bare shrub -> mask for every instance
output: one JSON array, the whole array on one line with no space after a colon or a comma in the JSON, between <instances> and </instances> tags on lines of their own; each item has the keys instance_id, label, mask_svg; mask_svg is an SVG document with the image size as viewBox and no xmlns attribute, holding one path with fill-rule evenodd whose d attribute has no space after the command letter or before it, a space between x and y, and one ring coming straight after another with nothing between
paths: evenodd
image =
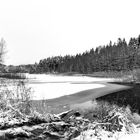
<instances>
[{"instance_id":1,"label":"bare shrub","mask_svg":"<svg viewBox=\"0 0 140 140\"><path fill-rule=\"evenodd\" d=\"M27 114L29 114L31 111L31 98L32 92L31 88L27 87L26 82L24 80L20 80L16 81L12 80L1 79L0 90L0 102L1 110L5 111L5 110L9 109L13 109L17 110L22 113Z\"/></svg>"},{"instance_id":2,"label":"bare shrub","mask_svg":"<svg viewBox=\"0 0 140 140\"><path fill-rule=\"evenodd\" d=\"M4 58L6 51L6 41L2 38L1 37L0 44L0 64L4 62Z\"/></svg>"},{"instance_id":3,"label":"bare shrub","mask_svg":"<svg viewBox=\"0 0 140 140\"><path fill-rule=\"evenodd\" d=\"M16 103L17 102L14 106L18 108L19 108L20 111L25 114L29 114L31 111L31 98L32 92L31 88L27 87L27 86L23 80L19 81L18 80L18 83L16 83L15 99Z\"/></svg>"}]
</instances>

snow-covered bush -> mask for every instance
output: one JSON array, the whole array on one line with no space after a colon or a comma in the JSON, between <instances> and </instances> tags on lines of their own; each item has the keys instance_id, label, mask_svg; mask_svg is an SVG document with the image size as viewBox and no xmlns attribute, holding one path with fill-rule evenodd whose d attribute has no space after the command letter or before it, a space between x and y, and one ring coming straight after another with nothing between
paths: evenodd
<instances>
[{"instance_id":1,"label":"snow-covered bush","mask_svg":"<svg viewBox=\"0 0 140 140\"><path fill-rule=\"evenodd\" d=\"M120 107L114 104L110 104L102 101L103 102L98 102L94 101L93 104L94 107L88 107L90 108L82 107L80 110L80 105L76 108L74 109L80 111L86 119L90 120L90 122L88 125L87 129L81 132L80 136L76 137L78 138L73 140L79 140L84 139L82 140L91 139L102 139L106 138L106 139L110 137L111 138L117 139L121 136L128 134L131 134L137 132L137 127L139 122L140 125L140 121L138 120L140 117L137 113L132 113L129 106L125 107Z\"/></svg>"},{"instance_id":2,"label":"snow-covered bush","mask_svg":"<svg viewBox=\"0 0 140 140\"><path fill-rule=\"evenodd\" d=\"M114 104L110 104L106 102L102 101L98 102L97 101L93 101L93 104L90 104L90 108L88 103L88 109L84 103L85 107L84 107L82 103L82 108L80 104L75 107L75 110L77 110L81 112L84 117L85 118L89 119L92 122L99 122L97 123L102 124L103 128L109 131L111 130L118 131L120 130L121 131L124 127L126 131L130 132L134 131L132 130L134 129L132 124L133 124L139 121L138 118L139 118L137 113L132 113L129 106L125 107L120 107ZM135 116L137 117L134 117Z\"/></svg>"}]
</instances>

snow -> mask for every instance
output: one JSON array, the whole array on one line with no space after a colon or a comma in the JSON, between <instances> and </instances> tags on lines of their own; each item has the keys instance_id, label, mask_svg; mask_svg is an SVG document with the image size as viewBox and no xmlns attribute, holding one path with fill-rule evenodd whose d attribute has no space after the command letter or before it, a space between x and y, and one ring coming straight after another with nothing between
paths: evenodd
<instances>
[{"instance_id":1,"label":"snow","mask_svg":"<svg viewBox=\"0 0 140 140\"><path fill-rule=\"evenodd\" d=\"M36 99L50 99L59 97L64 95L68 95L74 93L80 92L81 91L95 88L99 88L104 87L104 85L98 84L86 84L84 87L82 84L78 84L62 83L57 84L59 83L54 84L56 83L51 83L49 84L41 84L35 85L37 84L33 84L29 85L34 89L35 92L33 93L35 94L33 98Z\"/></svg>"},{"instance_id":2,"label":"snow","mask_svg":"<svg viewBox=\"0 0 140 140\"><path fill-rule=\"evenodd\" d=\"M28 74L26 75L29 79L29 86L33 88L34 92L33 97L33 99L37 100L44 99L49 99L56 98L61 96L73 94L82 91L97 88L101 88L106 86L97 82L108 81L113 80L111 79L99 78L95 78L84 76L59 76L55 75L37 74Z\"/></svg>"},{"instance_id":3,"label":"snow","mask_svg":"<svg viewBox=\"0 0 140 140\"><path fill-rule=\"evenodd\" d=\"M136 132L138 133L128 134L123 136L118 140L139 140L140 138L140 131Z\"/></svg>"},{"instance_id":4,"label":"snow","mask_svg":"<svg viewBox=\"0 0 140 140\"><path fill-rule=\"evenodd\" d=\"M84 83L84 81L88 82L103 81L111 81L114 79L110 78L99 78L84 76L65 76L49 74L26 74L26 78L27 77L34 80L42 82L58 82L56 81L61 82L71 82L69 81L74 82L83 81Z\"/></svg>"}]
</instances>

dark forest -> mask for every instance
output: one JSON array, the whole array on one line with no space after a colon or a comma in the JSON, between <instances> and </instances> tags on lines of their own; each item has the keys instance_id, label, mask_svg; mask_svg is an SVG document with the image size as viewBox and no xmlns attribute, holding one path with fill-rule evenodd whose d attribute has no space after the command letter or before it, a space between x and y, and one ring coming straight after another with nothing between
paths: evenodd
<instances>
[{"instance_id":1,"label":"dark forest","mask_svg":"<svg viewBox=\"0 0 140 140\"><path fill-rule=\"evenodd\" d=\"M110 40L109 44L102 46L97 47L94 49L92 48L91 50L87 51L82 54L72 55L61 56L49 57L41 60L37 63L30 65L23 65L17 66L13 68L12 66L9 66L9 71L12 72L19 72L40 73L56 73L75 72L85 74L89 73L105 71L105 72L112 71L125 71L132 70L138 68L140 68L140 35L136 38L130 38L129 42L128 42L124 39L119 38L117 42L113 43Z\"/></svg>"}]
</instances>

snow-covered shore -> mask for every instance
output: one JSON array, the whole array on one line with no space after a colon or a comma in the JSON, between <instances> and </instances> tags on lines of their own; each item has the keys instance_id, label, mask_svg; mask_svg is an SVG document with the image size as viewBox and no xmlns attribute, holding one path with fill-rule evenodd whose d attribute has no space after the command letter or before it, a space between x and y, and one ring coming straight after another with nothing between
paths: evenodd
<instances>
[{"instance_id":1,"label":"snow-covered shore","mask_svg":"<svg viewBox=\"0 0 140 140\"><path fill-rule=\"evenodd\" d=\"M112 81L112 79L102 78L96 78L84 76L60 76L54 75L36 74L27 74L29 75L25 75L29 78L29 86L33 88L34 93L33 95L33 99L37 100L44 99L49 99L56 98L61 96L73 94L82 91L97 88L101 88L106 86L103 84L98 83L98 82L105 81Z\"/></svg>"}]
</instances>

